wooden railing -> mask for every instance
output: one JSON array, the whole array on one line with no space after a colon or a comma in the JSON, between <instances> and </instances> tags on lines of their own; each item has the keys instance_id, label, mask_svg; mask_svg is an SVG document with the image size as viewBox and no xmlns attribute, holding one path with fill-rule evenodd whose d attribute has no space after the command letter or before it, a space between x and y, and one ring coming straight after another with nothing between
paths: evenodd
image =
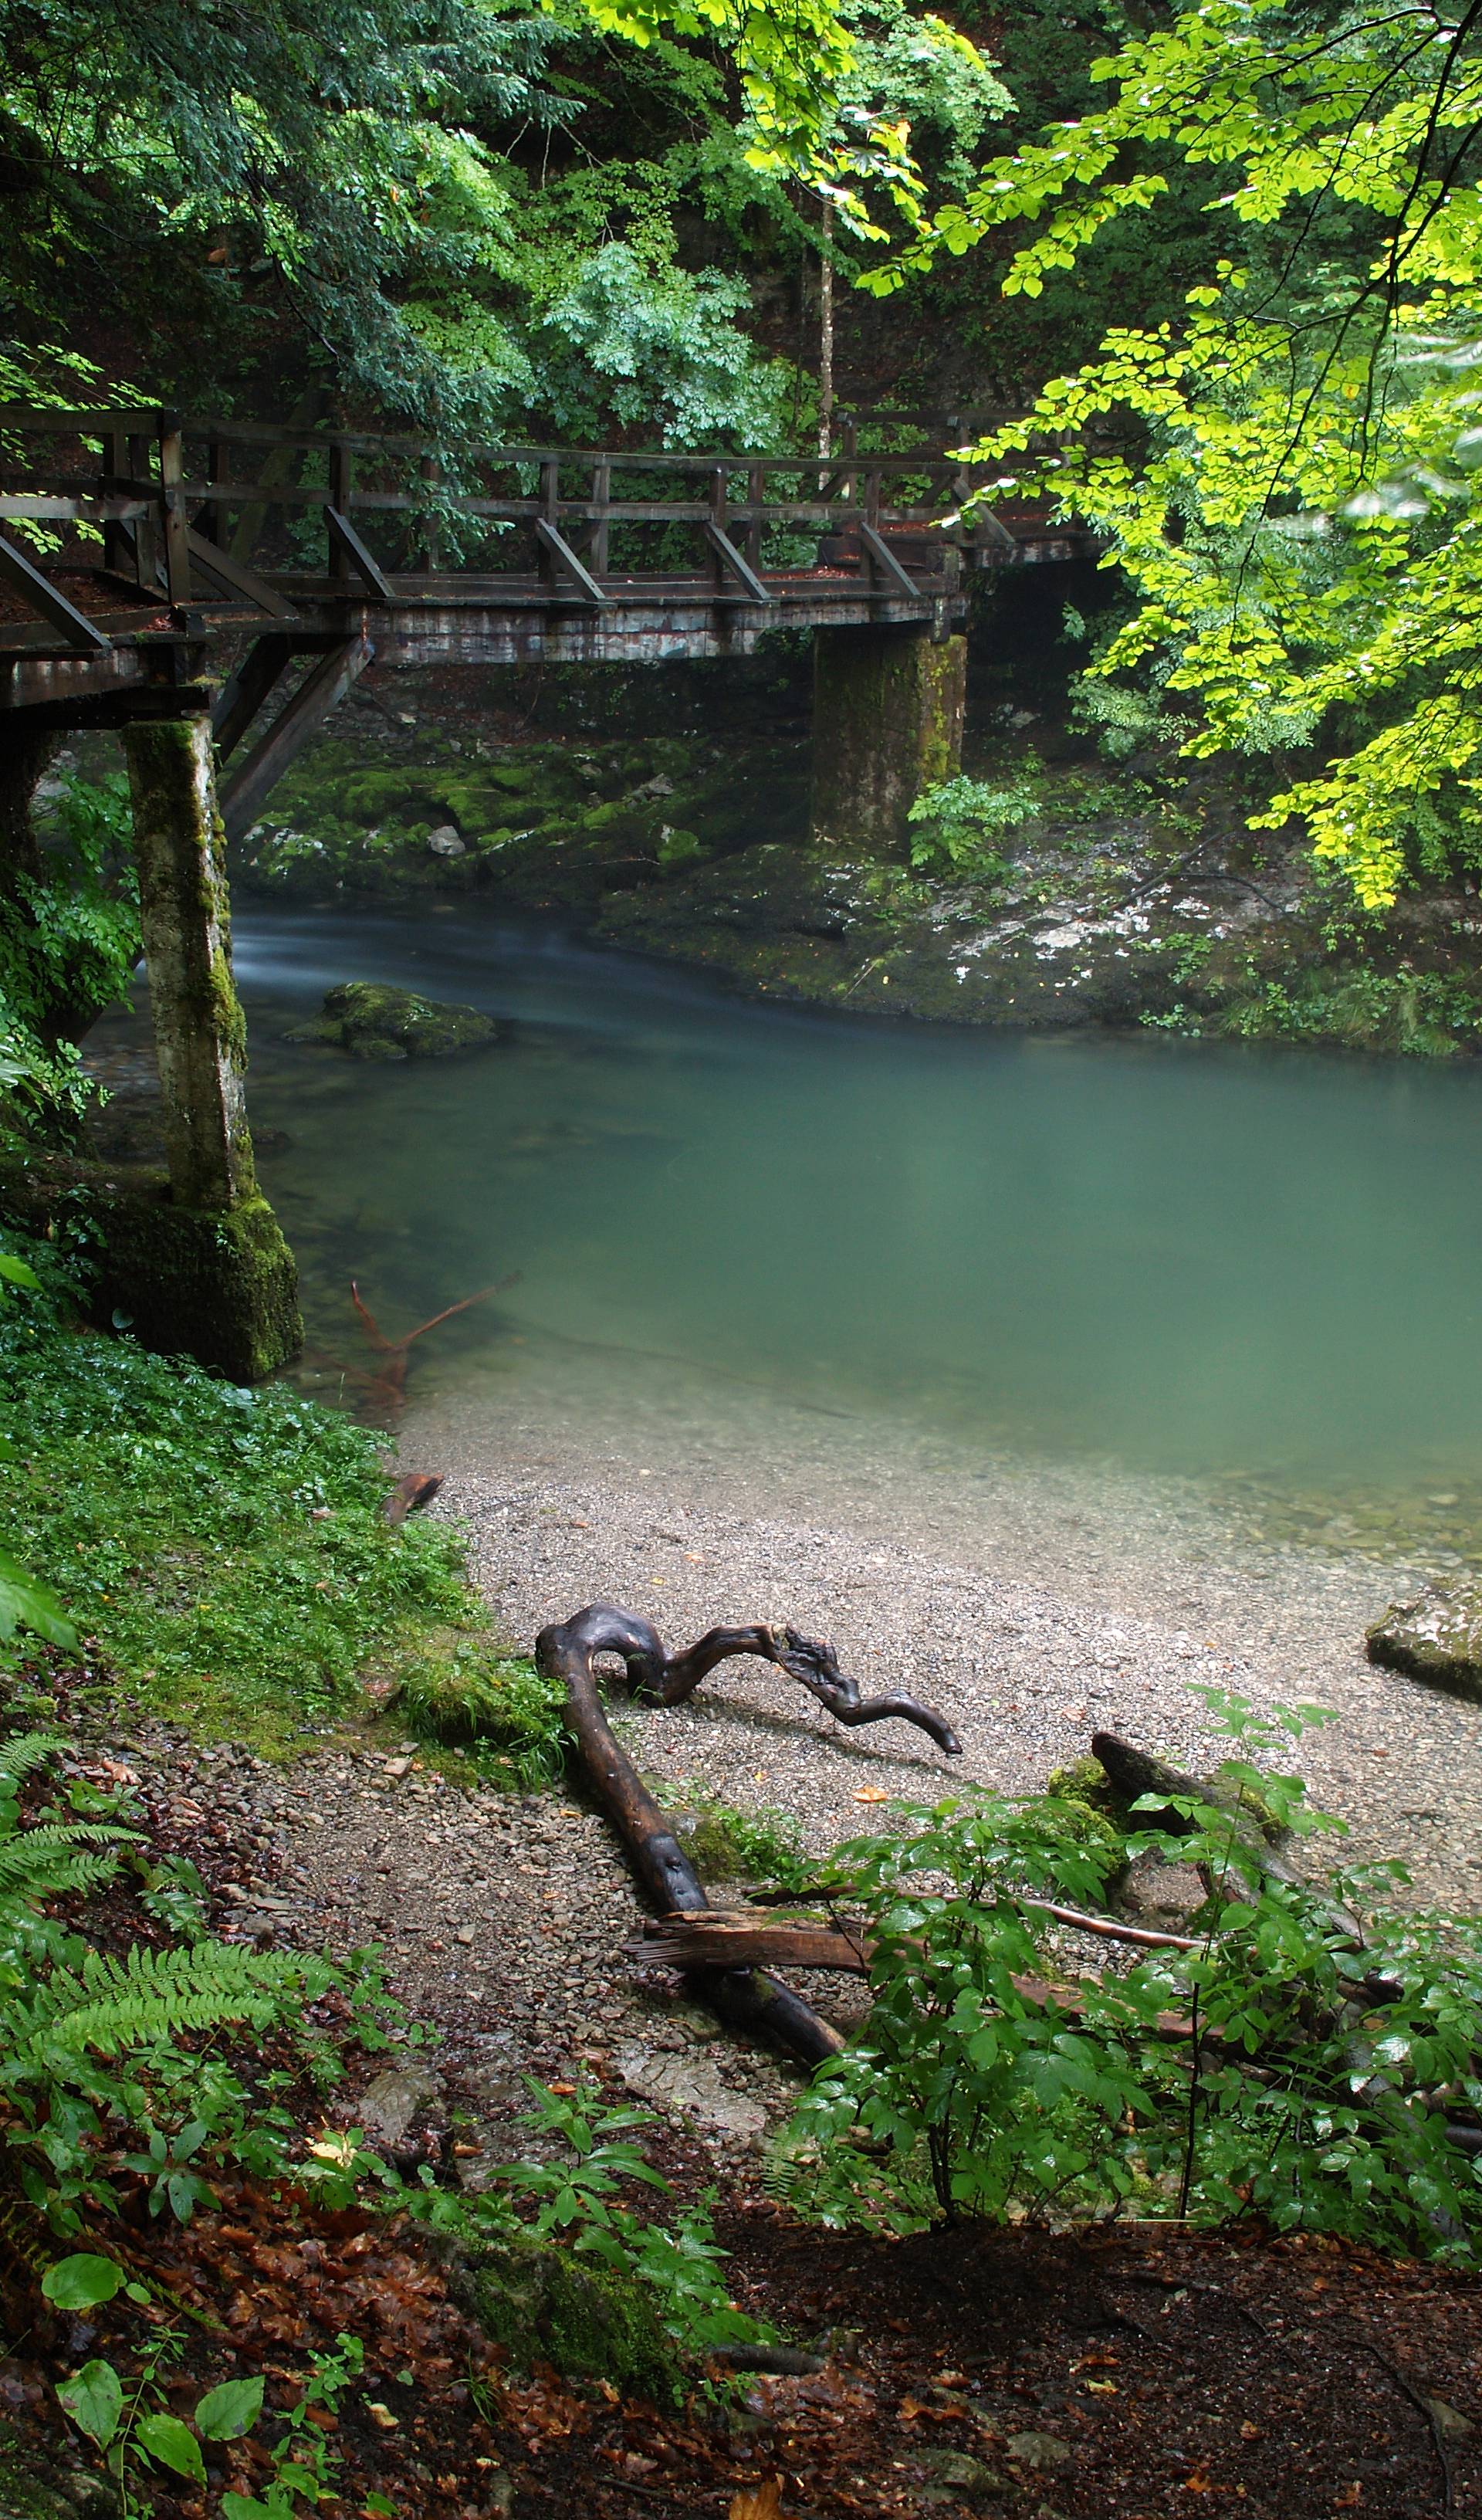
<instances>
[{"instance_id":1,"label":"wooden railing","mask_svg":"<svg viewBox=\"0 0 1482 2520\"><path fill-rule=\"evenodd\" d=\"M767 605L801 570L863 576L879 591L919 598L922 577L953 584L963 556L1017 558L1015 537L987 511L965 526L961 510L982 475L930 443L894 454L859 450L858 435L910 425L916 415L879 413L841 422L839 451L830 459L790 454L491 446L461 450L453 466L435 446L415 437L193 419L159 408L62 412L0 405L0 580L70 649L106 647L110 635L56 581L69 569L100 570L119 595L176 608L242 604L269 618L292 618L306 594L380 604L427 598L432 580L526 582L537 600L603 607L631 593L708 585L716 602ZM15 527L43 529L18 542Z\"/></svg>"}]
</instances>

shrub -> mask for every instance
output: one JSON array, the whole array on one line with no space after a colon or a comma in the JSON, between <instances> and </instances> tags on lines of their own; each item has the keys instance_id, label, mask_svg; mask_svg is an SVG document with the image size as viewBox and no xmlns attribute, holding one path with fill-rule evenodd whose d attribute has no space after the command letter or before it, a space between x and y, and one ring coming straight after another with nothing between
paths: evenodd
<instances>
[{"instance_id":1,"label":"shrub","mask_svg":"<svg viewBox=\"0 0 1482 2520\"><path fill-rule=\"evenodd\" d=\"M798 2108L772 2175L776 2190L823 2220L916 2228L933 2217L1189 2216L1209 2221L1254 2210L1278 2227L1321 2229L1474 2263L1482 2240L1482 2164L1449 2139L1438 2097L1462 2117L1482 2112L1475 2027L1482 2010L1482 1919L1404 1911L1392 1903L1407 1876L1392 1863L1309 1883L1274 1870L1240 1806L1255 1793L1273 1825L1314 1826L1299 1781L1232 1758L1219 1773L1231 1801L1175 1801L1172 1827L1087 1831L1085 1807L1048 1796L1015 1803L986 1792L904 1812L902 1830L836 1851L875 1942L873 2008L863 2041L821 2071ZM1193 1951L1158 1953L1066 1985L1064 1956L1049 1950L1036 1897L1084 1906L1100 1897L1117 1866L1147 1850L1203 1868L1210 1889ZM1277 1728L1227 1699L1226 1717L1246 1739L1269 1747Z\"/></svg>"}]
</instances>

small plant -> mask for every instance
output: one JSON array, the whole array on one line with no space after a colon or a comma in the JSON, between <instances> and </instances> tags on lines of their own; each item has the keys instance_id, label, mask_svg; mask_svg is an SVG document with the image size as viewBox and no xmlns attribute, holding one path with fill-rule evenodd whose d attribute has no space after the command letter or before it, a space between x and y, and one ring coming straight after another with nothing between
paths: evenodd
<instances>
[{"instance_id":1,"label":"small plant","mask_svg":"<svg viewBox=\"0 0 1482 2520\"><path fill-rule=\"evenodd\" d=\"M915 831L910 853L912 866L934 877L999 884L1010 871L1010 861L994 845L1007 832L1036 818L1043 809L1038 789L1024 781L998 788L964 776L925 788L911 809L908 818Z\"/></svg>"},{"instance_id":2,"label":"small plant","mask_svg":"<svg viewBox=\"0 0 1482 2520\"><path fill-rule=\"evenodd\" d=\"M1338 1826L1308 1808L1302 1781L1256 1763L1323 1715L1310 1707L1264 1717L1239 1697L1204 1692L1237 1748L1215 1778L1219 1797L1146 1798L1146 1823L1089 1833L1055 1796L1015 1803L985 1793L904 1813L901 1832L836 1849L875 1944L874 2005L864 2039L815 2078L772 2165L773 2190L824 2220L915 2228L933 2218L1140 2214L1216 2220L1254 2210L1280 2228L1321 2229L1473 2263L1482 2252L1482 2174L1474 2157L1449 2142L1437 2091L1452 2110L1482 2117L1475 2025L1482 2005L1482 1919L1405 1912L1385 1904L1406 1876L1393 1864L1309 1883L1274 1868L1262 1833ZM1120 1867L1147 1851L1202 1869L1209 1890L1196 1946L1066 1985L1033 1900L1092 1905Z\"/></svg>"},{"instance_id":3,"label":"small plant","mask_svg":"<svg viewBox=\"0 0 1482 2520\"><path fill-rule=\"evenodd\" d=\"M565 1762L565 1742L561 1719L565 1695L560 1684L541 1674L527 1657L500 1654L486 1640L450 1633L449 1637L432 1637L402 1677L395 1701L398 1714L414 1732L443 1742L478 1745L492 1754L495 1766L522 1790L535 1791L558 1780Z\"/></svg>"},{"instance_id":4,"label":"small plant","mask_svg":"<svg viewBox=\"0 0 1482 2520\"><path fill-rule=\"evenodd\" d=\"M742 1811L693 1778L678 1786L666 1786L661 1797L670 1808L677 1837L703 1879L749 1879L786 1889L800 1888L816 1868L806 1854L796 1821L783 1809L764 1806Z\"/></svg>"},{"instance_id":5,"label":"small plant","mask_svg":"<svg viewBox=\"0 0 1482 2520\"><path fill-rule=\"evenodd\" d=\"M670 2184L630 2138L635 2130L653 2123L652 2113L631 2105L605 2106L598 2087L586 2082L572 2094L554 2092L531 2080L533 2107L523 2115L543 2143L560 2147L554 2160L513 2164L497 2172L498 2187L481 2195L453 2198L431 2185L429 2173L412 2206L421 2219L470 2237L504 2241L519 2228L594 2259L615 2276L637 2282L651 2296L660 2326L680 2352L702 2355L722 2345L770 2342L774 2331L736 2309L729 2296L710 2214L711 2192L669 2224L642 2221L621 2199L622 2188L634 2182L667 2196ZM517 2217L518 2204L534 2210Z\"/></svg>"}]
</instances>

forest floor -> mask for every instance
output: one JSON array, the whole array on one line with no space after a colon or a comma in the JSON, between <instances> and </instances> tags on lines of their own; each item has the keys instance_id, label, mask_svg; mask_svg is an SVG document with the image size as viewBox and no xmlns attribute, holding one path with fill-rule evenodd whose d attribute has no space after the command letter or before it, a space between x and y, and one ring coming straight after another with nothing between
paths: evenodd
<instances>
[{"instance_id":1,"label":"forest floor","mask_svg":"<svg viewBox=\"0 0 1482 2520\"><path fill-rule=\"evenodd\" d=\"M493 2520L493 2514L713 2514L719 2520L834 2520L834 2515L1018 2513L1026 2520L1150 2520L1223 2502L1265 2520L1355 2510L1390 2520L1482 2510L1482 2284L1322 2240L1159 2227L1070 2232L966 2229L893 2242L804 2228L768 2196L760 2141L790 2096L786 2070L717 2036L669 1983L632 1973L623 1950L637 1915L622 1866L598 1821L567 1798L511 1798L382 1737L395 1719L377 1718L290 1768L194 1745L178 1731L135 1722L125 1738L94 1713L82 1717L77 1770L141 1794L156 1842L190 1854L207 1882L219 1930L266 1945L384 1942L392 1986L433 2041L361 2060L331 2115L364 2128L405 2174L439 2160L468 2184L521 2151L525 2074L561 2090L584 2083L616 2101L646 2091L659 2105L645 2147L682 2199L712 2191L736 2299L823 2359L807 2375L757 2378L729 2400L660 2408L539 2367L526 2378L490 2358L454 2295L439 2249L401 2218L324 2209L243 2182L186 2228L135 2223L124 2251L198 2320L171 2374L172 2395L246 2369L279 2376L350 2332L365 2344L365 2380L329 2425L337 2466L327 2520L378 2506L417 2520ZM0 2365L0 2400L22 2442L50 2437L46 2377L23 2337ZM160 2476L150 2489L159 2518L203 2514L213 2503Z\"/></svg>"}]
</instances>

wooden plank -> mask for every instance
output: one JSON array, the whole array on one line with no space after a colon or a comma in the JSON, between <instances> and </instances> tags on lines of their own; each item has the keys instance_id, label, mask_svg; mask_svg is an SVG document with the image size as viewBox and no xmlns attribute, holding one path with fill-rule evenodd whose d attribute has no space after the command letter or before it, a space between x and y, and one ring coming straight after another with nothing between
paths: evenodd
<instances>
[{"instance_id":1,"label":"wooden plank","mask_svg":"<svg viewBox=\"0 0 1482 2520\"><path fill-rule=\"evenodd\" d=\"M294 607L265 580L223 548L208 540L193 528L188 528L186 538L188 554L205 573L246 598L271 617L291 622L298 618Z\"/></svg>"},{"instance_id":2,"label":"wooden plank","mask_svg":"<svg viewBox=\"0 0 1482 2520\"><path fill-rule=\"evenodd\" d=\"M112 641L68 601L21 548L0 534L0 579L63 639L69 651L99 654L112 649Z\"/></svg>"},{"instance_id":3,"label":"wooden plank","mask_svg":"<svg viewBox=\"0 0 1482 2520\"><path fill-rule=\"evenodd\" d=\"M336 506L325 507L324 515L332 552L332 574L346 577L352 571L373 599L380 601L392 601L392 588L377 562L344 515Z\"/></svg>"},{"instance_id":4,"label":"wooden plank","mask_svg":"<svg viewBox=\"0 0 1482 2520\"><path fill-rule=\"evenodd\" d=\"M267 633L257 639L220 692L212 710L212 729L220 761L228 758L246 735L260 708L286 671L293 652L292 642L281 633Z\"/></svg>"},{"instance_id":5,"label":"wooden plank","mask_svg":"<svg viewBox=\"0 0 1482 2520\"><path fill-rule=\"evenodd\" d=\"M171 606L187 608L191 601L190 541L191 537L184 487L181 432L179 427L166 425L173 417L163 414L157 439L162 515L165 575Z\"/></svg>"},{"instance_id":6,"label":"wooden plank","mask_svg":"<svg viewBox=\"0 0 1482 2520\"><path fill-rule=\"evenodd\" d=\"M920 598L921 589L898 561L874 524L861 518L854 528L876 571L898 591L914 599Z\"/></svg>"},{"instance_id":7,"label":"wooden plank","mask_svg":"<svg viewBox=\"0 0 1482 2520\"><path fill-rule=\"evenodd\" d=\"M271 790L324 718L334 708L372 658L375 648L362 633L336 645L307 676L267 734L221 794L222 817L229 839L240 838L251 826Z\"/></svg>"},{"instance_id":8,"label":"wooden plank","mask_svg":"<svg viewBox=\"0 0 1482 2520\"><path fill-rule=\"evenodd\" d=\"M723 566L734 574L754 602L771 605L779 600L767 587L756 571L721 527L710 518L705 524L706 539Z\"/></svg>"},{"instance_id":9,"label":"wooden plank","mask_svg":"<svg viewBox=\"0 0 1482 2520\"><path fill-rule=\"evenodd\" d=\"M597 582L558 530L543 515L535 519L537 537L553 561L565 569L575 582L587 602L600 607L608 607L613 600Z\"/></svg>"}]
</instances>

